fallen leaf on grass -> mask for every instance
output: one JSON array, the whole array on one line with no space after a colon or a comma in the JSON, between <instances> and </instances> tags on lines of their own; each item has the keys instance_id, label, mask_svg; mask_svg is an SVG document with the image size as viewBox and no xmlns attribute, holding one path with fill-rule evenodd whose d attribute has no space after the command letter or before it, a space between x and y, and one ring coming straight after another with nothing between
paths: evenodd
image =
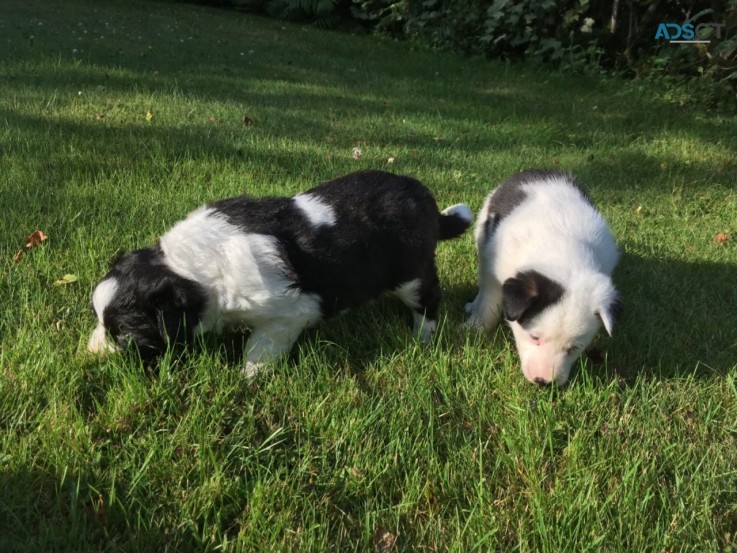
<instances>
[{"instance_id":1,"label":"fallen leaf on grass","mask_svg":"<svg viewBox=\"0 0 737 553\"><path fill-rule=\"evenodd\" d=\"M383 528L377 527L377 528L373 537L374 551L376 553L388 553L392 551L396 541L396 536Z\"/></svg>"},{"instance_id":2,"label":"fallen leaf on grass","mask_svg":"<svg viewBox=\"0 0 737 553\"><path fill-rule=\"evenodd\" d=\"M67 285L79 281L79 276L72 274L65 274L62 278L58 280L53 283L54 286Z\"/></svg>"},{"instance_id":3,"label":"fallen leaf on grass","mask_svg":"<svg viewBox=\"0 0 737 553\"><path fill-rule=\"evenodd\" d=\"M361 158L362 154L362 152L360 148L356 147L354 147L352 151L352 156L354 160L358 160Z\"/></svg>"},{"instance_id":4,"label":"fallen leaf on grass","mask_svg":"<svg viewBox=\"0 0 737 553\"><path fill-rule=\"evenodd\" d=\"M718 245L723 246L729 239L729 235L725 232L717 232L715 235L715 240Z\"/></svg>"},{"instance_id":5,"label":"fallen leaf on grass","mask_svg":"<svg viewBox=\"0 0 737 553\"><path fill-rule=\"evenodd\" d=\"M149 109L146 114L145 118L147 119L145 120L150 122L153 118L153 111Z\"/></svg>"},{"instance_id":6,"label":"fallen leaf on grass","mask_svg":"<svg viewBox=\"0 0 737 553\"><path fill-rule=\"evenodd\" d=\"M37 230L27 237L25 247L28 248L32 248L44 241L48 239L48 237L41 230Z\"/></svg>"},{"instance_id":7,"label":"fallen leaf on grass","mask_svg":"<svg viewBox=\"0 0 737 553\"><path fill-rule=\"evenodd\" d=\"M40 230L36 230L30 235L26 238L24 248L30 249L36 246L49 238ZM23 249L19 249L14 255L13 259L15 263L18 263L23 257L25 253Z\"/></svg>"},{"instance_id":8,"label":"fallen leaf on grass","mask_svg":"<svg viewBox=\"0 0 737 553\"><path fill-rule=\"evenodd\" d=\"M248 126L256 124L255 123L255 121L246 114L244 114L242 118L243 123Z\"/></svg>"}]
</instances>

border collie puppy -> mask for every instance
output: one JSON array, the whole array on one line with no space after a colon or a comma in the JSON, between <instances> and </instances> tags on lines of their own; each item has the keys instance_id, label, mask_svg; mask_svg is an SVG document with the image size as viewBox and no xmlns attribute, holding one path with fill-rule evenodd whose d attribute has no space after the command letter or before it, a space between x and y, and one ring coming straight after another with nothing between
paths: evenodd
<instances>
[{"instance_id":1,"label":"border collie puppy","mask_svg":"<svg viewBox=\"0 0 737 553\"><path fill-rule=\"evenodd\" d=\"M479 258L479 293L466 307L470 317L465 325L489 330L498 323L502 313L512 328L524 375L529 381L540 384L566 383L573 362L592 340L601 323L610 336L622 306L610 276L618 260L619 252L614 239L605 221L578 182L570 175L559 171L531 170L510 177L488 196L480 212L474 234Z\"/></svg>"},{"instance_id":2,"label":"border collie puppy","mask_svg":"<svg viewBox=\"0 0 737 553\"><path fill-rule=\"evenodd\" d=\"M440 293L434 255L437 241L458 237L471 225L472 213L466 205L455 205L440 213L430 191L415 179L379 171L357 172L317 186L293 197L235 197L197 208L160 238L155 246L120 254L93 293L92 302L98 321L87 346L92 353L111 352L135 345L144 361L151 361L165 351L168 343L184 342L201 333L220 330L229 323L244 323L252 330L247 343L246 375L255 376L260 366L290 351L302 329L391 291L413 310L416 335L428 341L436 325Z\"/></svg>"}]
</instances>

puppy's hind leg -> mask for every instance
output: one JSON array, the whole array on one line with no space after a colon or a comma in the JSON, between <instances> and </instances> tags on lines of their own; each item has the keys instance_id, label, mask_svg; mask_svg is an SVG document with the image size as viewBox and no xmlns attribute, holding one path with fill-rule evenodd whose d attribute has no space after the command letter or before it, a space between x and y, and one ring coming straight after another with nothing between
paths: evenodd
<instances>
[{"instance_id":1,"label":"puppy's hind leg","mask_svg":"<svg viewBox=\"0 0 737 553\"><path fill-rule=\"evenodd\" d=\"M400 285L394 292L412 311L414 321L413 334L423 342L429 342L436 327L441 293L435 265L432 263L426 270L423 276Z\"/></svg>"},{"instance_id":2,"label":"puppy's hind leg","mask_svg":"<svg viewBox=\"0 0 737 553\"><path fill-rule=\"evenodd\" d=\"M246 345L247 359L243 374L250 380L254 379L258 374L275 362L282 356L289 353L302 330L308 325L300 320L281 319L281 318L259 325L253 329Z\"/></svg>"},{"instance_id":3,"label":"puppy's hind leg","mask_svg":"<svg viewBox=\"0 0 737 553\"><path fill-rule=\"evenodd\" d=\"M502 287L493 274L494 254L490 238L494 221L493 217L489 217L479 225L485 227L477 230L477 247L479 263L478 275L479 291L474 300L466 304L465 310L469 315L468 320L462 325L467 328L471 327L483 330L488 330L494 327L500 321L502 302Z\"/></svg>"}]
</instances>

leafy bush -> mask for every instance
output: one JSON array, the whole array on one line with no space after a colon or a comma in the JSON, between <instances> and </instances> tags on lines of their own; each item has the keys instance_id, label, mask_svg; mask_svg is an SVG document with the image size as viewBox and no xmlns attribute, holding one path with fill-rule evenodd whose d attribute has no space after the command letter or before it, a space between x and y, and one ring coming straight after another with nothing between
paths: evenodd
<instances>
[{"instance_id":1,"label":"leafy bush","mask_svg":"<svg viewBox=\"0 0 737 553\"><path fill-rule=\"evenodd\" d=\"M614 69L634 75L660 78L667 82L679 83L694 78L701 80L702 96L709 103L722 103L727 96L733 102L737 76L737 0L712 0L710 9L700 9L696 0L677 0L671 3L660 0L442 0L199 0L205 3L228 4L240 9L289 20L310 21L322 27L333 27L348 20L372 30L404 38L418 39L437 47L500 59L527 59L573 71ZM722 38L707 45L673 45L655 39L658 23L724 22Z\"/></svg>"}]
</instances>

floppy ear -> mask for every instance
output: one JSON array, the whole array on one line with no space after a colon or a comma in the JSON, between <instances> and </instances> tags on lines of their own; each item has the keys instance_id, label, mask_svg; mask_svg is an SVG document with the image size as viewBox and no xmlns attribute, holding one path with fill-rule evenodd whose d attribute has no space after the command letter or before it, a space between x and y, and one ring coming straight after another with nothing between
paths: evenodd
<instances>
[{"instance_id":1,"label":"floppy ear","mask_svg":"<svg viewBox=\"0 0 737 553\"><path fill-rule=\"evenodd\" d=\"M147 299L148 303L154 308L158 330L164 342L169 341L173 342L177 341L183 316L182 299L176 285L171 278L165 277L160 279L148 290Z\"/></svg>"},{"instance_id":2,"label":"floppy ear","mask_svg":"<svg viewBox=\"0 0 737 553\"><path fill-rule=\"evenodd\" d=\"M615 324L622 314L623 310L623 304L619 294L616 293L605 306L600 307L595 310L595 314L601 318L604 327L610 337L612 336Z\"/></svg>"},{"instance_id":3,"label":"floppy ear","mask_svg":"<svg viewBox=\"0 0 737 553\"><path fill-rule=\"evenodd\" d=\"M188 332L197 324L203 301L202 295L192 283L178 277L167 276L159 281L150 294L150 300L156 310L158 329L163 339L173 343L186 340Z\"/></svg>"},{"instance_id":4,"label":"floppy ear","mask_svg":"<svg viewBox=\"0 0 737 553\"><path fill-rule=\"evenodd\" d=\"M510 321L517 321L532 304L533 300L537 295L535 288L530 285L528 280L521 278L509 278L504 283L502 288L503 302L503 309L505 318Z\"/></svg>"}]
</instances>

